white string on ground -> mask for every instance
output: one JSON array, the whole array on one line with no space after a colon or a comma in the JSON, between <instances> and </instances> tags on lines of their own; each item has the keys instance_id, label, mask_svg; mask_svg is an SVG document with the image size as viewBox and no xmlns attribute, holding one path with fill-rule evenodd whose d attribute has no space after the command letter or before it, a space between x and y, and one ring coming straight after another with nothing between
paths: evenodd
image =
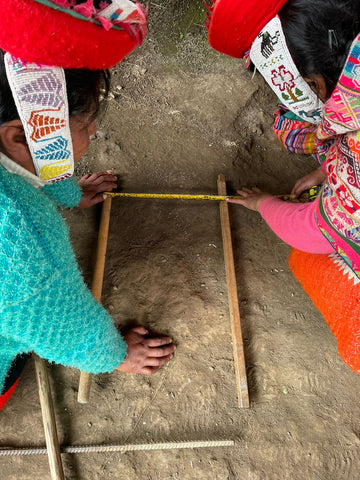
<instances>
[{"instance_id":1,"label":"white string on ground","mask_svg":"<svg viewBox=\"0 0 360 480\"><path fill-rule=\"evenodd\" d=\"M215 441L194 441L174 442L143 444L113 445L99 445L77 446L66 446L60 447L61 453L91 453L114 452L145 451L152 450L188 449L199 448L208 448L232 446L236 443L232 440L219 440ZM40 455L47 455L47 448L22 448L0 447L0 456Z\"/></svg>"}]
</instances>

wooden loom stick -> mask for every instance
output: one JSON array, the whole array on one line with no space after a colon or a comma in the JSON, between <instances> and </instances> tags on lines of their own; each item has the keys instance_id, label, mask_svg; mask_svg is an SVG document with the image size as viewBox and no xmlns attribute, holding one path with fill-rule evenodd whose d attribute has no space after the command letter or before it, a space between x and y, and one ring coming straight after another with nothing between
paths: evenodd
<instances>
[{"instance_id":1,"label":"wooden loom stick","mask_svg":"<svg viewBox=\"0 0 360 480\"><path fill-rule=\"evenodd\" d=\"M44 430L51 476L51 480L65 480L61 458L60 448L57 433L54 411L46 362L35 354L34 356L35 366L38 389L41 407Z\"/></svg>"},{"instance_id":2,"label":"wooden loom stick","mask_svg":"<svg viewBox=\"0 0 360 480\"><path fill-rule=\"evenodd\" d=\"M222 233L224 255L227 283L230 318L231 326L233 349L234 361L237 387L239 407L249 408L249 397L246 372L241 326L237 289L231 233L228 204L225 200L220 203L220 214ZM224 175L219 175L217 180L218 190L218 194L226 196L226 183Z\"/></svg>"},{"instance_id":3,"label":"wooden loom stick","mask_svg":"<svg viewBox=\"0 0 360 480\"><path fill-rule=\"evenodd\" d=\"M112 197L108 197L103 201L102 210L98 236L96 258L91 291L95 299L100 302L101 298L103 281L106 255L106 253L109 227L111 208ZM80 377L78 395L78 402L83 404L88 403L89 400L92 374L81 372Z\"/></svg>"}]
</instances>

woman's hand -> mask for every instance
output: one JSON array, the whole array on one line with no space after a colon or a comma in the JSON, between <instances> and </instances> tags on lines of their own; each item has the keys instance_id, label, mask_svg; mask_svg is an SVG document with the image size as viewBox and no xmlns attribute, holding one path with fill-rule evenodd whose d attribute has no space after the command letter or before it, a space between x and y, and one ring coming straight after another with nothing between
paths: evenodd
<instances>
[{"instance_id":1,"label":"woman's hand","mask_svg":"<svg viewBox=\"0 0 360 480\"><path fill-rule=\"evenodd\" d=\"M324 182L327 177L320 167L314 171L307 175L299 179L295 184L291 192L291 199L297 198L305 191L316 185L320 185Z\"/></svg>"},{"instance_id":2,"label":"woman's hand","mask_svg":"<svg viewBox=\"0 0 360 480\"><path fill-rule=\"evenodd\" d=\"M117 368L118 371L129 373L137 373L150 375L156 372L165 364L173 358L173 354L176 348L172 343L171 338L165 336L149 337L149 331L142 326L137 326L128 331L123 337L128 346L127 353L125 359Z\"/></svg>"},{"instance_id":3,"label":"woman's hand","mask_svg":"<svg viewBox=\"0 0 360 480\"><path fill-rule=\"evenodd\" d=\"M254 187L250 189L244 187L236 192L244 198L240 199L227 199L226 201L230 203L234 203L239 204L251 210L258 211L260 210L260 206L263 201L267 198L272 197L270 193L262 192L259 188Z\"/></svg>"},{"instance_id":4,"label":"woman's hand","mask_svg":"<svg viewBox=\"0 0 360 480\"><path fill-rule=\"evenodd\" d=\"M105 200L106 196L103 192L112 190L117 187L116 180L117 182L117 177L113 175L111 171L107 171L103 172L99 172L92 174L88 174L82 177L78 182L83 192L82 198L77 208L87 208L92 206Z\"/></svg>"}]
</instances>

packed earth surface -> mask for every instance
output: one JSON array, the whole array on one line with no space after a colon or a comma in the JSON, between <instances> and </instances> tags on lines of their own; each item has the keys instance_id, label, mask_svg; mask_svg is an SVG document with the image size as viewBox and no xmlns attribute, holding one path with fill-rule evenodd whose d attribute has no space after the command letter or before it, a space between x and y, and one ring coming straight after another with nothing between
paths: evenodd
<instances>
[{"instance_id":1,"label":"packed earth surface","mask_svg":"<svg viewBox=\"0 0 360 480\"><path fill-rule=\"evenodd\" d=\"M272 233L259 214L231 204L230 212L250 402L249 410L238 407L218 202L200 201L124 199L114 198L112 206L102 301L120 327L141 323L155 333L170 335L178 347L173 360L152 377L117 373L97 375L92 382L90 402L84 406L77 402L79 371L53 364L49 366L59 438L62 445L115 444L119 445L167 442L233 440L234 446L117 453L62 454L66 479L88 480L355 480L359 478L360 416L360 377L346 366L338 356L336 342L324 320L290 272L287 261L290 248ZM118 177L119 189L126 192L217 194L217 174L224 174L230 194L239 187L257 185L270 193L288 194L296 180L316 168L313 158L286 153L271 130L276 99L260 76L244 69L244 62L216 53L208 46L204 4L199 0L154 0L149 5L149 35L141 47L112 71L112 86L89 151L77 166L77 175L111 169ZM12 447L42 447L45 443L33 361L27 365L12 399L0 414L0 445ZM91 285L101 207L64 212L76 254L87 284ZM0 478L6 480L51 479L46 455L0 457Z\"/></svg>"}]
</instances>

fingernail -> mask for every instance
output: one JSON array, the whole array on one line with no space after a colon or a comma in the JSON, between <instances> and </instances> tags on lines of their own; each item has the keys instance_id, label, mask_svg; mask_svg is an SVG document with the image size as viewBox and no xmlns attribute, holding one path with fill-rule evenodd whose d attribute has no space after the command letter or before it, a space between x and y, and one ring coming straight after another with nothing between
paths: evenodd
<instances>
[{"instance_id":1,"label":"fingernail","mask_svg":"<svg viewBox=\"0 0 360 480\"><path fill-rule=\"evenodd\" d=\"M106 172L110 174L114 173L111 171L113 170L107 170Z\"/></svg>"},{"instance_id":2,"label":"fingernail","mask_svg":"<svg viewBox=\"0 0 360 480\"><path fill-rule=\"evenodd\" d=\"M102 197L104 200L108 198L108 197L105 193Z\"/></svg>"}]
</instances>

